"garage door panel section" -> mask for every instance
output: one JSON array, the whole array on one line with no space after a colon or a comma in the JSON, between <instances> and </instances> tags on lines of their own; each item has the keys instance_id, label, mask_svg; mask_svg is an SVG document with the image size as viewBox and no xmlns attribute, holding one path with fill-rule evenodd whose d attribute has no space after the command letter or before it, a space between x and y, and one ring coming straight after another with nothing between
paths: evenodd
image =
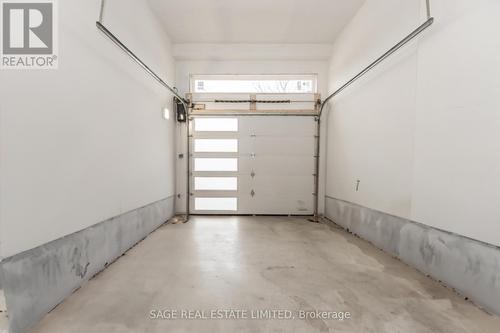
<instances>
[{"instance_id":1,"label":"garage door panel section","mask_svg":"<svg viewBox=\"0 0 500 333\"><path fill-rule=\"evenodd\" d=\"M277 176L281 175L294 176L314 175L314 161L312 155L308 156L294 156L278 155L274 156L270 155L262 155L253 157L245 156L239 158L240 163L239 174L251 174L252 172L259 175L270 175Z\"/></svg>"},{"instance_id":2,"label":"garage door panel section","mask_svg":"<svg viewBox=\"0 0 500 333\"><path fill-rule=\"evenodd\" d=\"M313 211L311 207L313 205L313 201L311 198L303 200L297 198L285 197L260 195L259 197L254 199L253 206L266 207L257 214L268 215L282 215L284 211L287 211L289 215L312 215ZM268 204L270 201L274 202L272 206Z\"/></svg>"},{"instance_id":3,"label":"garage door panel section","mask_svg":"<svg viewBox=\"0 0 500 333\"><path fill-rule=\"evenodd\" d=\"M292 192L296 196L310 197L314 189L313 181L315 177L311 176L289 176L285 175L273 176L266 175L264 176L255 176L253 183L255 189L260 191L260 193L271 195L275 195L279 194L286 195L287 192Z\"/></svg>"},{"instance_id":4,"label":"garage door panel section","mask_svg":"<svg viewBox=\"0 0 500 333\"><path fill-rule=\"evenodd\" d=\"M312 215L314 185L313 187L314 178L312 176L308 177L297 176L293 177L287 176L266 176L262 177L256 176L251 184L252 188L249 199L254 207L259 207L259 214L282 214L285 210L288 214L301 215ZM272 205L268 204L272 201Z\"/></svg>"},{"instance_id":5,"label":"garage door panel section","mask_svg":"<svg viewBox=\"0 0 500 333\"><path fill-rule=\"evenodd\" d=\"M259 136L290 137L295 137L299 136L304 137L314 137L315 133L315 125L316 123L314 117L292 116L262 116L264 117L253 116L246 119L239 118L240 122L239 127L239 132L241 136L250 136L254 135Z\"/></svg>"},{"instance_id":6,"label":"garage door panel section","mask_svg":"<svg viewBox=\"0 0 500 333\"><path fill-rule=\"evenodd\" d=\"M257 176L253 177L249 176L242 176L238 177L238 189L240 193L252 194L252 190L259 193L257 194L278 195L287 196L287 193L293 193L292 197L302 197L300 198L310 197L314 190L314 177L310 176L291 176L283 175L281 176Z\"/></svg>"},{"instance_id":7,"label":"garage door panel section","mask_svg":"<svg viewBox=\"0 0 500 333\"><path fill-rule=\"evenodd\" d=\"M313 204L313 198L303 200L296 198L293 199L287 196L273 196L262 194L260 194L253 196L246 194L241 194L239 201L238 214L272 215L312 215L313 213L311 207ZM256 212L255 207L260 207ZM272 201L272 205L268 204Z\"/></svg>"},{"instance_id":8,"label":"garage door panel section","mask_svg":"<svg viewBox=\"0 0 500 333\"><path fill-rule=\"evenodd\" d=\"M257 156L267 155L278 156L295 156L299 155L311 157L310 147L315 145L315 137L284 137L262 136L252 138L251 140L241 140L239 149L241 154L253 154Z\"/></svg>"}]
</instances>

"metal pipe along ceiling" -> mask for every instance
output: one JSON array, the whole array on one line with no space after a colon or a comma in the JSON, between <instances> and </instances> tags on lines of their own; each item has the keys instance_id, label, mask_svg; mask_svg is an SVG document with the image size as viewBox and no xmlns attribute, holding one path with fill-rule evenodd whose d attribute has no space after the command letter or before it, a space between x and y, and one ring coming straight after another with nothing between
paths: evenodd
<instances>
[{"instance_id":1,"label":"metal pipe along ceiling","mask_svg":"<svg viewBox=\"0 0 500 333\"><path fill-rule=\"evenodd\" d=\"M151 69L139 58L129 49L115 36L99 21L96 21L96 25L98 29L104 33L110 40L120 48L131 58L145 70L149 74L157 81L166 88L187 106L188 101L181 97L175 89L171 87L159 76Z\"/></svg>"}]
</instances>

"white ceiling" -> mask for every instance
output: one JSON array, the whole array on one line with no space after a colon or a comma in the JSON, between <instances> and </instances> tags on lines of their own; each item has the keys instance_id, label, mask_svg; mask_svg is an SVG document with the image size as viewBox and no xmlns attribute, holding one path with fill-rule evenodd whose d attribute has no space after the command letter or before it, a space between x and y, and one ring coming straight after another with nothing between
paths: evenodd
<instances>
[{"instance_id":1,"label":"white ceiling","mask_svg":"<svg viewBox=\"0 0 500 333\"><path fill-rule=\"evenodd\" d=\"M353 16L365 0L149 0L151 6L162 22L168 34L174 43L333 43L336 37Z\"/></svg>"},{"instance_id":2,"label":"white ceiling","mask_svg":"<svg viewBox=\"0 0 500 333\"><path fill-rule=\"evenodd\" d=\"M268 44L254 43L250 44L240 43L235 44L221 43L177 43L173 45L173 55L176 60L211 60L215 61L220 60L313 60L328 60L333 55L333 44Z\"/></svg>"}]
</instances>

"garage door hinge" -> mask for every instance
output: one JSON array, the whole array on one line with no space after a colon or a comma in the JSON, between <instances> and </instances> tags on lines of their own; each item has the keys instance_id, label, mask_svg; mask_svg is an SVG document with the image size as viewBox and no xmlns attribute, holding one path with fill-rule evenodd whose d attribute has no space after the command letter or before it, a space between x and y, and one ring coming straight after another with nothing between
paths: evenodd
<instances>
[{"instance_id":1,"label":"garage door hinge","mask_svg":"<svg viewBox=\"0 0 500 333\"><path fill-rule=\"evenodd\" d=\"M253 198L255 195L255 191L252 189L251 193L250 193Z\"/></svg>"}]
</instances>

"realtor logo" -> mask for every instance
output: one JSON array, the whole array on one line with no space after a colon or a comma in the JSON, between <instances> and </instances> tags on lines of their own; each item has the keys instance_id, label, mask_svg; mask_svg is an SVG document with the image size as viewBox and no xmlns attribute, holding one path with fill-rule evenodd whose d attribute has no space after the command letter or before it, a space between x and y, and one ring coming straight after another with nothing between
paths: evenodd
<instances>
[{"instance_id":1,"label":"realtor logo","mask_svg":"<svg viewBox=\"0 0 500 333\"><path fill-rule=\"evenodd\" d=\"M56 19L55 2L52 0L32 0L28 2L17 0L1 0L2 14L1 13L2 22L2 36L1 67L4 69L10 68L19 69L46 69L57 68L57 61L56 48L57 44L55 27Z\"/></svg>"}]
</instances>

